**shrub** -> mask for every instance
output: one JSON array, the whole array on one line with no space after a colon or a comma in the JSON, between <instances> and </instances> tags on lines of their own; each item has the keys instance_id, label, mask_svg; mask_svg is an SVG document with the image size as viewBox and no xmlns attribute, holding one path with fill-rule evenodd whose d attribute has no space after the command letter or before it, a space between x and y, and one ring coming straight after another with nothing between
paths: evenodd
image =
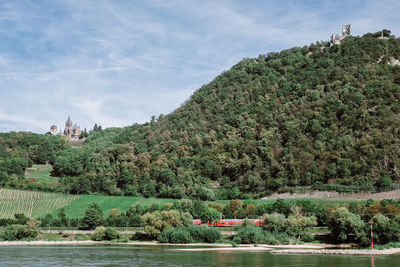
<instances>
[{"instance_id":1,"label":"shrub","mask_svg":"<svg viewBox=\"0 0 400 267\"><path fill-rule=\"evenodd\" d=\"M210 224L215 221L216 221L220 218L220 214L217 210L213 208L208 207L201 213L200 218L200 220L204 223L210 222Z\"/></svg>"},{"instance_id":2,"label":"shrub","mask_svg":"<svg viewBox=\"0 0 400 267\"><path fill-rule=\"evenodd\" d=\"M250 226L246 226L239 229L236 234L240 239L242 244L246 244L259 243L264 241L264 234L262 228L261 228L257 226L252 226L248 225Z\"/></svg>"},{"instance_id":3,"label":"shrub","mask_svg":"<svg viewBox=\"0 0 400 267\"><path fill-rule=\"evenodd\" d=\"M22 225L15 224L13 225L9 225L4 228L3 227L0 231L0 239L8 241L20 240L24 238L25 238L25 230L24 232L25 227Z\"/></svg>"},{"instance_id":4,"label":"shrub","mask_svg":"<svg viewBox=\"0 0 400 267\"><path fill-rule=\"evenodd\" d=\"M276 232L283 231L285 226L285 216L282 214L276 213L272 213L274 214L265 214L263 218L264 221L263 228L271 232Z\"/></svg>"},{"instance_id":5,"label":"shrub","mask_svg":"<svg viewBox=\"0 0 400 267\"><path fill-rule=\"evenodd\" d=\"M391 220L387 217L381 214L377 214L372 218L374 235L374 239L377 244L385 244L391 242L396 242L400 241L400 224L399 226L400 219L400 215L395 218Z\"/></svg>"},{"instance_id":6,"label":"shrub","mask_svg":"<svg viewBox=\"0 0 400 267\"><path fill-rule=\"evenodd\" d=\"M190 233L186 228L178 227L179 228L175 228L169 229L161 233L158 237L158 241L162 243L191 243L193 242L193 238L191 237Z\"/></svg>"},{"instance_id":7,"label":"shrub","mask_svg":"<svg viewBox=\"0 0 400 267\"><path fill-rule=\"evenodd\" d=\"M100 241L104 240L105 234L105 227L101 226L98 227L97 226L91 238L92 240L96 241Z\"/></svg>"},{"instance_id":8,"label":"shrub","mask_svg":"<svg viewBox=\"0 0 400 267\"><path fill-rule=\"evenodd\" d=\"M106 229L105 227L104 236L104 240L112 240L119 239L121 236L114 228L108 227Z\"/></svg>"},{"instance_id":9,"label":"shrub","mask_svg":"<svg viewBox=\"0 0 400 267\"><path fill-rule=\"evenodd\" d=\"M187 228L195 243L196 242L214 243L221 238L221 234L219 230L215 228L206 226L202 226L192 225Z\"/></svg>"},{"instance_id":10,"label":"shrub","mask_svg":"<svg viewBox=\"0 0 400 267\"><path fill-rule=\"evenodd\" d=\"M327 226L331 233L332 239L339 242L348 242L353 241L361 243L365 243L366 239L364 229L365 224L358 215L356 215L350 212L344 207L340 207L331 212L328 216Z\"/></svg>"},{"instance_id":11,"label":"shrub","mask_svg":"<svg viewBox=\"0 0 400 267\"><path fill-rule=\"evenodd\" d=\"M37 237L39 233L39 231L38 227L40 224L40 222L34 219L29 219L26 225L15 224L6 226L6 227L0 229L0 239L9 241L16 240L20 240L25 238L32 239Z\"/></svg>"},{"instance_id":12,"label":"shrub","mask_svg":"<svg viewBox=\"0 0 400 267\"><path fill-rule=\"evenodd\" d=\"M27 223L24 228L25 239L26 238L35 238L38 236L39 232L40 221L39 221L35 219L29 219Z\"/></svg>"},{"instance_id":13,"label":"shrub","mask_svg":"<svg viewBox=\"0 0 400 267\"><path fill-rule=\"evenodd\" d=\"M312 242L316 239L315 238L313 235L307 234L305 236L304 234L301 238L301 241L306 242Z\"/></svg>"},{"instance_id":14,"label":"shrub","mask_svg":"<svg viewBox=\"0 0 400 267\"><path fill-rule=\"evenodd\" d=\"M283 199L278 199L273 203L272 208L274 212L279 213L286 215L289 215L291 206L289 202Z\"/></svg>"},{"instance_id":15,"label":"shrub","mask_svg":"<svg viewBox=\"0 0 400 267\"><path fill-rule=\"evenodd\" d=\"M187 213L182 213L176 210L170 210L168 211L160 211L162 212L156 211L151 213L147 213L141 216L141 223L144 227L145 233L151 238L156 238L160 233L173 227L178 227L190 225L192 224L192 218L190 214L186 212Z\"/></svg>"},{"instance_id":16,"label":"shrub","mask_svg":"<svg viewBox=\"0 0 400 267\"><path fill-rule=\"evenodd\" d=\"M98 226L104 225L105 221L104 217L103 217L101 208L100 207L97 203L92 203L85 212L85 214L83 218L83 223L85 223L88 227L89 229L93 229L97 227Z\"/></svg>"}]
</instances>

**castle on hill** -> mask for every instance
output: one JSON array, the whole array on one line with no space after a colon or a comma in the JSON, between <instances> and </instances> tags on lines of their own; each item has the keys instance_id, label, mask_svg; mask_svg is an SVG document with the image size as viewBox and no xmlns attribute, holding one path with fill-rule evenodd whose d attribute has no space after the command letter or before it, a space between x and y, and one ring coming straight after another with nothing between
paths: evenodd
<instances>
[{"instance_id":1,"label":"castle on hill","mask_svg":"<svg viewBox=\"0 0 400 267\"><path fill-rule=\"evenodd\" d=\"M352 25L350 24L348 25L343 25L342 28L342 36L340 36L337 34L332 34L331 39L331 43L334 44L340 44L343 39L348 36L351 36L352 34Z\"/></svg>"},{"instance_id":2,"label":"castle on hill","mask_svg":"<svg viewBox=\"0 0 400 267\"><path fill-rule=\"evenodd\" d=\"M81 130L79 126L76 125L78 124L73 124L69 116L65 124L65 128L62 134L61 129L57 134L58 129L56 125L54 125L50 126L50 132L48 132L52 135L61 135L65 136L69 139L75 139L75 140L79 139L80 136L82 131Z\"/></svg>"}]
</instances>

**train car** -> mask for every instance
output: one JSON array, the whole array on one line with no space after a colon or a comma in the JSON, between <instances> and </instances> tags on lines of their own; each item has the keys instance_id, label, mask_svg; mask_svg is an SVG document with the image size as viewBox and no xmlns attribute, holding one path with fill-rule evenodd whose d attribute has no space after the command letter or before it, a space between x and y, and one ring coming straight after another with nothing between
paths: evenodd
<instances>
[{"instance_id":1,"label":"train car","mask_svg":"<svg viewBox=\"0 0 400 267\"><path fill-rule=\"evenodd\" d=\"M214 222L207 221L207 223L200 222L202 221L198 219L194 219L193 222L193 224L200 225L215 226L220 227L233 227L236 225L240 225L244 223L244 219L224 219L217 221L212 221ZM260 226L263 224L263 220L259 219L250 219L248 220L252 222L256 225Z\"/></svg>"}]
</instances>

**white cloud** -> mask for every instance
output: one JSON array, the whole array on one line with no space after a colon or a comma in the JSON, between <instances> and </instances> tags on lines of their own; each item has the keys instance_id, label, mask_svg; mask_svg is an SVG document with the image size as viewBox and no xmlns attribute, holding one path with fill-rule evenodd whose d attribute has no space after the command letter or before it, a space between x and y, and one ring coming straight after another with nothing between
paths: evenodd
<instances>
[{"instance_id":1,"label":"white cloud","mask_svg":"<svg viewBox=\"0 0 400 267\"><path fill-rule=\"evenodd\" d=\"M47 131L50 124L63 125L68 115L81 126L91 128L95 122L104 126L123 126L148 121L152 115L166 114L179 107L198 87L208 82L244 57L255 57L259 54L308 44L315 41L329 39L330 33L339 32L342 24L352 22L355 35L388 27L397 35L399 27L396 10L400 10L400 1L364 1L361 6L345 1L254 1L250 2L230 1L105 1L78 1L66 0L47 3L32 1L23 2L13 1L0 2L0 108L0 130L30 130L42 132Z\"/></svg>"}]
</instances>

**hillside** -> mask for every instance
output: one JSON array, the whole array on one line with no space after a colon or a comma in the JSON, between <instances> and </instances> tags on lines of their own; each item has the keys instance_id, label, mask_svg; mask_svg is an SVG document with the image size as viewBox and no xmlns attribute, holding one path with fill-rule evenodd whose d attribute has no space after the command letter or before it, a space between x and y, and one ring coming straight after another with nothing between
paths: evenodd
<instances>
[{"instance_id":1,"label":"hillside","mask_svg":"<svg viewBox=\"0 0 400 267\"><path fill-rule=\"evenodd\" d=\"M361 37L348 37L339 45L330 46L328 42L318 43L243 60L199 89L180 107L170 114L154 118L148 123L122 128L113 128L91 134L80 149L66 149L58 153L54 163L53 175L61 177L61 190L75 194L102 193L114 195L151 196L178 198L188 196L203 199L226 198L249 197L274 192L286 186L305 186L319 184L331 184L350 185L363 189L387 187L400 180L400 160L399 156L400 138L400 67L395 64L400 57L400 39L390 35L385 31L386 38L380 38L381 33L367 34Z\"/></svg>"}]
</instances>

